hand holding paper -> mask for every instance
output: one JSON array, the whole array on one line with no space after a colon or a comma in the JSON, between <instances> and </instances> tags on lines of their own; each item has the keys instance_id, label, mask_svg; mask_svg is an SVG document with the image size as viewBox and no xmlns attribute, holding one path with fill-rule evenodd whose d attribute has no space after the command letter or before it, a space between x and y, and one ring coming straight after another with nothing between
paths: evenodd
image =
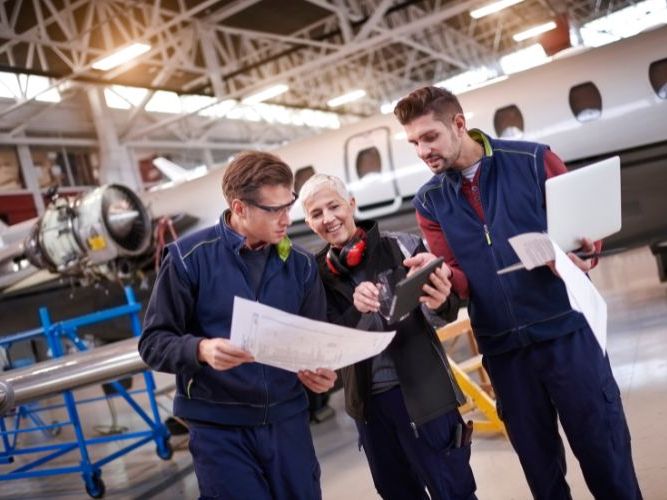
<instances>
[{"instance_id":1,"label":"hand holding paper","mask_svg":"<svg viewBox=\"0 0 667 500\"><path fill-rule=\"evenodd\" d=\"M546 233L526 233L510 238L508 241L517 254L521 262L521 267L530 270L553 261L555 262L555 270L565 284L571 307L584 315L604 353L606 349L607 325L607 307L606 303L591 281L584 273L552 240Z\"/></svg>"},{"instance_id":2,"label":"hand holding paper","mask_svg":"<svg viewBox=\"0 0 667 500\"><path fill-rule=\"evenodd\" d=\"M335 381L337 378L336 372L332 370L322 368L318 368L316 371L306 370L302 370L297 373L299 380L310 390L315 393L322 393L331 389L334 385Z\"/></svg>"}]
</instances>

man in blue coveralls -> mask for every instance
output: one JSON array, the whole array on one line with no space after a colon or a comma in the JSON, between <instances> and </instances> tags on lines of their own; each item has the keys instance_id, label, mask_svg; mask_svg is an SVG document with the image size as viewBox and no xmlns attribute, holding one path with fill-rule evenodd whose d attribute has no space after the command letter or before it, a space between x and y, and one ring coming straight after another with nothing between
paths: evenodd
<instances>
[{"instance_id":1,"label":"man in blue coveralls","mask_svg":"<svg viewBox=\"0 0 667 500\"><path fill-rule=\"evenodd\" d=\"M444 256L451 272L452 289L462 298L468 297L472 325L497 397L497 408L520 460L534 498L542 500L570 499L563 445L557 427L558 417L581 468L589 489L596 499L640 499L641 494L632 462L630 440L619 391L610 368L608 357L601 349L583 315L571 308L563 281L547 266L500 275L496 271L518 260L507 239L523 232L546 232L544 179L567 171L561 160L544 145L520 141L495 140L478 130L468 130L460 103L448 90L425 86L399 101L394 112L419 156L434 174L414 198L418 223L434 254ZM569 254L571 260L586 273L596 262ZM592 255L601 245L583 238L582 250ZM415 257L408 265L421 267L425 257Z\"/></svg>"},{"instance_id":2,"label":"man in blue coveralls","mask_svg":"<svg viewBox=\"0 0 667 500\"><path fill-rule=\"evenodd\" d=\"M177 392L174 402L174 414L188 421L190 440L189 445L202 498L302 500L320 499L319 469L309 429L308 404L304 385L317 394L332 389L336 376L333 371L325 369L295 373L253 362L251 354L229 343L234 297L238 296L317 320L326 320L326 299L314 257L292 245L285 232L290 223L289 210L297 198L292 191L293 177L290 168L273 154L248 151L237 156L225 170L221 188L229 206L216 225L180 239L168 247L147 308L143 332L139 344L140 355L152 369L176 374Z\"/></svg>"}]
</instances>

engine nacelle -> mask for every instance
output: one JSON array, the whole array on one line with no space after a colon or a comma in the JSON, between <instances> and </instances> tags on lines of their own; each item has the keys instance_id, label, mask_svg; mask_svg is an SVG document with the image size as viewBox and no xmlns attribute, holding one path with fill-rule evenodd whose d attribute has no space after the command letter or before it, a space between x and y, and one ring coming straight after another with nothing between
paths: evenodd
<instances>
[{"instance_id":1,"label":"engine nacelle","mask_svg":"<svg viewBox=\"0 0 667 500\"><path fill-rule=\"evenodd\" d=\"M74 198L57 198L48 207L32 229L24 244L25 252L28 259L34 266L56 273L67 274L85 274L87 270L107 263L119 257L131 257L145 253L151 243L151 222L146 208L134 192L121 185L109 184Z\"/></svg>"}]
</instances>

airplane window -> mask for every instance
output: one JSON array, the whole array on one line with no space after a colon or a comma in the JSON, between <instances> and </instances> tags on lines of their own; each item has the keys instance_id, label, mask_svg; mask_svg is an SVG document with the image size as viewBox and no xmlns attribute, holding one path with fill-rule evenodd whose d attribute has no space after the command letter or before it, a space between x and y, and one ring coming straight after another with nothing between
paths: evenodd
<instances>
[{"instance_id":1,"label":"airplane window","mask_svg":"<svg viewBox=\"0 0 667 500\"><path fill-rule=\"evenodd\" d=\"M300 193L301 188L306 181L315 174L315 169L311 166L307 166L298 169L295 173L294 180L294 187L296 194Z\"/></svg>"},{"instance_id":2,"label":"airplane window","mask_svg":"<svg viewBox=\"0 0 667 500\"><path fill-rule=\"evenodd\" d=\"M523 135L524 123L522 113L516 105L510 105L496 110L494 117L494 126L497 137L509 139L514 138L519 138Z\"/></svg>"},{"instance_id":3,"label":"airplane window","mask_svg":"<svg viewBox=\"0 0 667 500\"><path fill-rule=\"evenodd\" d=\"M649 69L649 78L652 86L657 95L662 99L667 99L667 58L651 63Z\"/></svg>"},{"instance_id":4,"label":"airplane window","mask_svg":"<svg viewBox=\"0 0 667 500\"><path fill-rule=\"evenodd\" d=\"M371 173L380 173L382 170L380 152L376 147L369 147L358 152L356 160L356 167L358 178L360 179Z\"/></svg>"},{"instance_id":5,"label":"airplane window","mask_svg":"<svg viewBox=\"0 0 667 500\"><path fill-rule=\"evenodd\" d=\"M602 100L600 92L594 83L590 82L586 82L572 87L569 93L569 102L571 110L578 121L585 122L596 120L601 116L602 110Z\"/></svg>"}]
</instances>

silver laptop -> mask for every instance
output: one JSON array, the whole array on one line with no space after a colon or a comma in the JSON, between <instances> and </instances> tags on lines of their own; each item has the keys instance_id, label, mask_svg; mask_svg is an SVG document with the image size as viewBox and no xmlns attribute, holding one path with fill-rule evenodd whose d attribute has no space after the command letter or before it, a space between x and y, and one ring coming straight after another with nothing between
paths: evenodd
<instances>
[{"instance_id":1,"label":"silver laptop","mask_svg":"<svg viewBox=\"0 0 667 500\"><path fill-rule=\"evenodd\" d=\"M620 230L622 222L621 215L620 157L616 156L549 179L545 183L546 195L547 231L550 237L566 252L580 248L580 239L584 237L596 240L606 237Z\"/></svg>"}]
</instances>

